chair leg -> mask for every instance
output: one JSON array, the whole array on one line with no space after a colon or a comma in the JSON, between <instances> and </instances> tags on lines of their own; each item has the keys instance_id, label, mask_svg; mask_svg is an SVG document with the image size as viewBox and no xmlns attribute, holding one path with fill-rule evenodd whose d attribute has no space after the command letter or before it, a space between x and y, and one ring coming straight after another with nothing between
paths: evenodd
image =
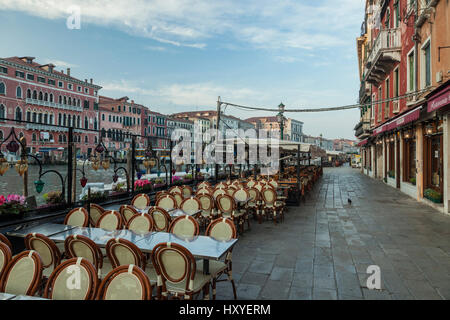
<instances>
[{"instance_id":1,"label":"chair leg","mask_svg":"<svg viewBox=\"0 0 450 320\"><path fill-rule=\"evenodd\" d=\"M228 278L229 281L231 282L233 290L234 299L237 300L237 296L235 283L233 277L232 279L232 275L231 270L227 272Z\"/></svg>"},{"instance_id":2,"label":"chair leg","mask_svg":"<svg viewBox=\"0 0 450 320\"><path fill-rule=\"evenodd\" d=\"M216 284L217 280L218 279L214 278L212 280L212 299L215 300L216 300Z\"/></svg>"},{"instance_id":3,"label":"chair leg","mask_svg":"<svg viewBox=\"0 0 450 320\"><path fill-rule=\"evenodd\" d=\"M203 299L205 300L209 300L209 283L207 284L203 287Z\"/></svg>"}]
</instances>

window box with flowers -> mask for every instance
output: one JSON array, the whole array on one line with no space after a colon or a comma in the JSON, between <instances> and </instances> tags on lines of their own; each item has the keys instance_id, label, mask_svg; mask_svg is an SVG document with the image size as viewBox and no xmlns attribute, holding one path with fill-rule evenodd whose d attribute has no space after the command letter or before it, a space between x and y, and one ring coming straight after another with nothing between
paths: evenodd
<instances>
[{"instance_id":1,"label":"window box with flowers","mask_svg":"<svg viewBox=\"0 0 450 320\"><path fill-rule=\"evenodd\" d=\"M24 215L28 208L25 204L25 197L15 194L9 194L6 198L2 195L0 195L0 221L6 221L13 220L22 219Z\"/></svg>"},{"instance_id":2,"label":"window box with flowers","mask_svg":"<svg viewBox=\"0 0 450 320\"><path fill-rule=\"evenodd\" d=\"M425 189L424 193L424 197L431 201L435 203L442 203L442 194L439 192L433 189L427 188L429 189Z\"/></svg>"},{"instance_id":3,"label":"window box with flowers","mask_svg":"<svg viewBox=\"0 0 450 320\"><path fill-rule=\"evenodd\" d=\"M66 204L63 198L61 191L50 191L50 192L43 194L42 198L43 198L46 204L39 206L38 211L41 214L45 214L59 209L63 209L66 205Z\"/></svg>"},{"instance_id":4,"label":"window box with flowers","mask_svg":"<svg viewBox=\"0 0 450 320\"><path fill-rule=\"evenodd\" d=\"M152 184L149 180L145 179L143 179L135 181L134 185L135 191L140 192L150 192L152 189Z\"/></svg>"}]
</instances>

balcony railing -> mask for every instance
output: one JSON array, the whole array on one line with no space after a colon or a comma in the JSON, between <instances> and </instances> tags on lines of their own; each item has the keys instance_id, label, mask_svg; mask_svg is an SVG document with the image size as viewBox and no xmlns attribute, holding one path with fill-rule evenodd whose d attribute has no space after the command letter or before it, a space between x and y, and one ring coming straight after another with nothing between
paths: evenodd
<instances>
[{"instance_id":1,"label":"balcony railing","mask_svg":"<svg viewBox=\"0 0 450 320\"><path fill-rule=\"evenodd\" d=\"M401 48L401 35L400 28L389 29L381 30L374 42L373 46L368 57L367 62L373 64L378 56L384 51L393 51Z\"/></svg>"},{"instance_id":2,"label":"balcony railing","mask_svg":"<svg viewBox=\"0 0 450 320\"><path fill-rule=\"evenodd\" d=\"M82 112L83 110L83 108L78 106L67 105L63 104L55 103L47 101L40 100L36 99L26 98L26 100L25 100L27 104L39 105L42 106L51 107L60 109L67 110Z\"/></svg>"}]
</instances>

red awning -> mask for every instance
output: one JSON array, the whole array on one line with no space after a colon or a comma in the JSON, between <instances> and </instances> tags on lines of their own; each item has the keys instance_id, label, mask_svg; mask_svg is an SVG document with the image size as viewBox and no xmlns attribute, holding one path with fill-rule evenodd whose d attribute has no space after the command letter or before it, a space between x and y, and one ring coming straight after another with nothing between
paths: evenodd
<instances>
[{"instance_id":1,"label":"red awning","mask_svg":"<svg viewBox=\"0 0 450 320\"><path fill-rule=\"evenodd\" d=\"M421 108L422 110L422 106L420 106L416 108L395 119L380 126L374 129L373 132L372 136L376 136L381 133L386 131L390 131L403 126L418 119L419 119L420 113Z\"/></svg>"},{"instance_id":2,"label":"red awning","mask_svg":"<svg viewBox=\"0 0 450 320\"><path fill-rule=\"evenodd\" d=\"M405 125L418 119L419 119L420 113L421 108L422 110L422 106L419 106L396 119L386 124L386 131L389 131Z\"/></svg>"},{"instance_id":3,"label":"red awning","mask_svg":"<svg viewBox=\"0 0 450 320\"><path fill-rule=\"evenodd\" d=\"M427 110L428 112L432 112L450 104L450 84L447 88L440 92L434 95L428 99L428 106Z\"/></svg>"},{"instance_id":4,"label":"red awning","mask_svg":"<svg viewBox=\"0 0 450 320\"><path fill-rule=\"evenodd\" d=\"M365 139L361 141L356 145L360 147L366 144L367 144L368 140L369 139Z\"/></svg>"}]
</instances>

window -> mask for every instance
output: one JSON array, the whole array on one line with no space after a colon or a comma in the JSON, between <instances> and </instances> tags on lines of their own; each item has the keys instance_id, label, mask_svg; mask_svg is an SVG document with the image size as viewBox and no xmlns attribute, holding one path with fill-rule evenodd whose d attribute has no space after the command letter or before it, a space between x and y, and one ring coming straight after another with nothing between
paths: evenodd
<instances>
[{"instance_id":1,"label":"window","mask_svg":"<svg viewBox=\"0 0 450 320\"><path fill-rule=\"evenodd\" d=\"M414 70L415 64L414 51L408 55L408 63L407 67L408 79L408 91L410 92L415 90L415 81Z\"/></svg>"},{"instance_id":2,"label":"window","mask_svg":"<svg viewBox=\"0 0 450 320\"><path fill-rule=\"evenodd\" d=\"M88 137L89 136L85 135L85 139L83 140L85 140L85 144L89 143L88 142Z\"/></svg>"},{"instance_id":3,"label":"window","mask_svg":"<svg viewBox=\"0 0 450 320\"><path fill-rule=\"evenodd\" d=\"M55 86L55 80L49 79L48 80L48 84L51 85Z\"/></svg>"},{"instance_id":4,"label":"window","mask_svg":"<svg viewBox=\"0 0 450 320\"><path fill-rule=\"evenodd\" d=\"M395 13L394 18L395 16L395 28L397 28L399 27L401 18L400 13L400 0L397 0L394 4Z\"/></svg>"},{"instance_id":5,"label":"window","mask_svg":"<svg viewBox=\"0 0 450 320\"><path fill-rule=\"evenodd\" d=\"M390 97L390 80L388 77L385 82L385 99L389 99ZM390 104L389 100L388 102L387 100L385 103L385 119L389 118Z\"/></svg>"},{"instance_id":6,"label":"window","mask_svg":"<svg viewBox=\"0 0 450 320\"><path fill-rule=\"evenodd\" d=\"M87 88L85 88L84 91L87 95L89 93L89 89Z\"/></svg>"},{"instance_id":7,"label":"window","mask_svg":"<svg viewBox=\"0 0 450 320\"><path fill-rule=\"evenodd\" d=\"M382 102L381 104L382 96L382 86L379 86L378 90L378 94L377 98L378 100L378 106L377 115L378 121L381 121L382 111Z\"/></svg>"},{"instance_id":8,"label":"window","mask_svg":"<svg viewBox=\"0 0 450 320\"><path fill-rule=\"evenodd\" d=\"M42 117L42 113L39 113L38 116L38 123L42 123L43 122L42 119L43 121Z\"/></svg>"},{"instance_id":9,"label":"window","mask_svg":"<svg viewBox=\"0 0 450 320\"><path fill-rule=\"evenodd\" d=\"M32 74L27 74L27 80L31 80L34 81L34 75Z\"/></svg>"},{"instance_id":10,"label":"window","mask_svg":"<svg viewBox=\"0 0 450 320\"><path fill-rule=\"evenodd\" d=\"M29 110L27 110L26 115L26 120L30 122L31 122L31 111Z\"/></svg>"},{"instance_id":11,"label":"window","mask_svg":"<svg viewBox=\"0 0 450 320\"><path fill-rule=\"evenodd\" d=\"M102 114L102 121L105 121L105 114Z\"/></svg>"},{"instance_id":12,"label":"window","mask_svg":"<svg viewBox=\"0 0 450 320\"><path fill-rule=\"evenodd\" d=\"M0 104L0 118L5 118L6 116L6 110L4 105L2 104Z\"/></svg>"},{"instance_id":13,"label":"window","mask_svg":"<svg viewBox=\"0 0 450 320\"><path fill-rule=\"evenodd\" d=\"M394 88L393 95L394 97L398 97L399 95L399 68L398 68L394 70Z\"/></svg>"},{"instance_id":14,"label":"window","mask_svg":"<svg viewBox=\"0 0 450 320\"><path fill-rule=\"evenodd\" d=\"M98 103L96 102L94 102L93 108L94 110L98 110Z\"/></svg>"},{"instance_id":15,"label":"window","mask_svg":"<svg viewBox=\"0 0 450 320\"><path fill-rule=\"evenodd\" d=\"M37 113L35 112L33 112L32 119L33 122L36 123L37 123Z\"/></svg>"},{"instance_id":16,"label":"window","mask_svg":"<svg viewBox=\"0 0 450 320\"><path fill-rule=\"evenodd\" d=\"M424 82L424 86L427 87L431 86L431 55L430 42L429 40L423 48L422 47L423 53L423 58L424 66L423 70L425 74L423 78Z\"/></svg>"},{"instance_id":17,"label":"window","mask_svg":"<svg viewBox=\"0 0 450 320\"><path fill-rule=\"evenodd\" d=\"M22 120L22 111L20 107L18 107L16 108L15 119L18 120Z\"/></svg>"},{"instance_id":18,"label":"window","mask_svg":"<svg viewBox=\"0 0 450 320\"><path fill-rule=\"evenodd\" d=\"M68 89L71 90L73 89L73 85L69 83L70 84L67 84Z\"/></svg>"},{"instance_id":19,"label":"window","mask_svg":"<svg viewBox=\"0 0 450 320\"><path fill-rule=\"evenodd\" d=\"M109 115L108 120L110 123L111 121L111 115Z\"/></svg>"},{"instance_id":20,"label":"window","mask_svg":"<svg viewBox=\"0 0 450 320\"><path fill-rule=\"evenodd\" d=\"M88 119L85 115L85 119L84 124L85 129L89 129L88 123Z\"/></svg>"},{"instance_id":21,"label":"window","mask_svg":"<svg viewBox=\"0 0 450 320\"><path fill-rule=\"evenodd\" d=\"M18 71L15 72L16 77L24 79L22 78L25 78L25 76L24 72Z\"/></svg>"},{"instance_id":22,"label":"window","mask_svg":"<svg viewBox=\"0 0 450 320\"><path fill-rule=\"evenodd\" d=\"M410 138L412 139L405 139L404 142L404 175L403 173L404 179L402 179L406 182L411 182L411 179L416 178L416 141L414 137Z\"/></svg>"},{"instance_id":23,"label":"window","mask_svg":"<svg viewBox=\"0 0 450 320\"><path fill-rule=\"evenodd\" d=\"M61 88L65 85L64 84L62 81L58 81L58 87Z\"/></svg>"},{"instance_id":24,"label":"window","mask_svg":"<svg viewBox=\"0 0 450 320\"><path fill-rule=\"evenodd\" d=\"M0 73L8 74L6 73L8 73L8 69L5 67L0 67Z\"/></svg>"},{"instance_id":25,"label":"window","mask_svg":"<svg viewBox=\"0 0 450 320\"><path fill-rule=\"evenodd\" d=\"M82 92L82 87L81 86L77 86L77 90L78 92Z\"/></svg>"},{"instance_id":26,"label":"window","mask_svg":"<svg viewBox=\"0 0 450 320\"><path fill-rule=\"evenodd\" d=\"M89 101L88 100L84 100L84 108L89 109Z\"/></svg>"},{"instance_id":27,"label":"window","mask_svg":"<svg viewBox=\"0 0 450 320\"><path fill-rule=\"evenodd\" d=\"M41 83L45 83L45 81L46 83L45 78L41 77L37 77L37 81Z\"/></svg>"},{"instance_id":28,"label":"window","mask_svg":"<svg viewBox=\"0 0 450 320\"><path fill-rule=\"evenodd\" d=\"M16 97L18 98L22 98L22 90L20 86L19 85L16 89Z\"/></svg>"},{"instance_id":29,"label":"window","mask_svg":"<svg viewBox=\"0 0 450 320\"><path fill-rule=\"evenodd\" d=\"M6 94L6 88L4 83L2 82L0 82L0 94Z\"/></svg>"},{"instance_id":30,"label":"window","mask_svg":"<svg viewBox=\"0 0 450 320\"><path fill-rule=\"evenodd\" d=\"M36 133L33 133L32 136L32 141L35 142L36 142L37 138Z\"/></svg>"},{"instance_id":31,"label":"window","mask_svg":"<svg viewBox=\"0 0 450 320\"><path fill-rule=\"evenodd\" d=\"M39 92L39 96L38 99L42 101L43 99L43 93L41 92Z\"/></svg>"}]
</instances>

